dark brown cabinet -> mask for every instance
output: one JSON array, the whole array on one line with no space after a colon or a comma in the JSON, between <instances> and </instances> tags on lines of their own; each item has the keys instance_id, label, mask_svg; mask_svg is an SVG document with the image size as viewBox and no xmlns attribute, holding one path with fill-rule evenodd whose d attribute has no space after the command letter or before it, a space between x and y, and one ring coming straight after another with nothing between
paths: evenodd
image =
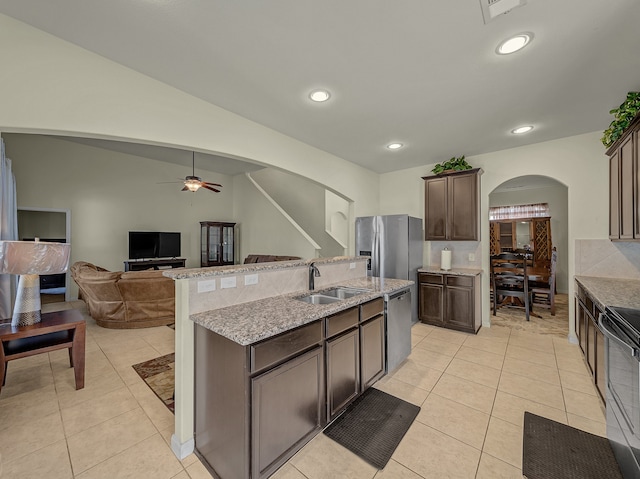
<instances>
[{"instance_id":1,"label":"dark brown cabinet","mask_svg":"<svg viewBox=\"0 0 640 479\"><path fill-rule=\"evenodd\" d=\"M385 374L385 361L386 355L384 309L384 301L381 299L377 299L360 306L360 351L361 383L361 392L363 392Z\"/></svg>"},{"instance_id":2,"label":"dark brown cabinet","mask_svg":"<svg viewBox=\"0 0 640 479\"><path fill-rule=\"evenodd\" d=\"M326 425L325 362L323 343L323 321L320 320L249 346L244 346L221 336L199 325L195 326L195 435L196 451L218 478L254 479L268 477L300 448Z\"/></svg>"},{"instance_id":3,"label":"dark brown cabinet","mask_svg":"<svg viewBox=\"0 0 640 479\"><path fill-rule=\"evenodd\" d=\"M356 398L360 391L359 330L356 328L326 341L327 378L327 391L328 417L331 421Z\"/></svg>"},{"instance_id":4,"label":"dark brown cabinet","mask_svg":"<svg viewBox=\"0 0 640 479\"><path fill-rule=\"evenodd\" d=\"M252 477L258 478L269 477L282 463L281 457L301 443L305 442L317 432L322 424L324 402L322 382L318 379L322 377L323 363L322 347L317 347L311 351L293 359L251 380L252 398L252 441L254 445L252 452Z\"/></svg>"},{"instance_id":5,"label":"dark brown cabinet","mask_svg":"<svg viewBox=\"0 0 640 479\"><path fill-rule=\"evenodd\" d=\"M597 323L601 310L580 284L577 283L575 303L575 328L581 350L582 350L585 361L597 390L603 403L605 402L605 390L606 386L605 369L605 363L604 336Z\"/></svg>"},{"instance_id":6,"label":"dark brown cabinet","mask_svg":"<svg viewBox=\"0 0 640 479\"><path fill-rule=\"evenodd\" d=\"M241 345L197 324L195 328L195 451L215 477L239 479L261 479L269 476L370 386L385 373L385 343L384 300L379 298L250 345Z\"/></svg>"},{"instance_id":7,"label":"dark brown cabinet","mask_svg":"<svg viewBox=\"0 0 640 479\"><path fill-rule=\"evenodd\" d=\"M442 326L444 321L444 275L438 274L427 274L419 273L419 319L426 323Z\"/></svg>"},{"instance_id":8,"label":"dark brown cabinet","mask_svg":"<svg viewBox=\"0 0 640 479\"><path fill-rule=\"evenodd\" d=\"M221 222L206 221L200 222L201 228L201 267L229 265L234 265L234 241L235 223Z\"/></svg>"},{"instance_id":9,"label":"dark brown cabinet","mask_svg":"<svg viewBox=\"0 0 640 479\"><path fill-rule=\"evenodd\" d=\"M419 273L419 319L423 322L437 326L474 333L478 331L481 325L480 302L478 296L480 290L479 285L479 275L467 275L427 273Z\"/></svg>"},{"instance_id":10,"label":"dark brown cabinet","mask_svg":"<svg viewBox=\"0 0 640 479\"><path fill-rule=\"evenodd\" d=\"M457 241L469 240L477 242L480 238L479 209L480 205L480 168L433 176L423 177L425 184L425 240L438 241L452 240Z\"/></svg>"},{"instance_id":11,"label":"dark brown cabinet","mask_svg":"<svg viewBox=\"0 0 640 479\"><path fill-rule=\"evenodd\" d=\"M638 179L640 173L638 160L639 148L640 116L635 119L622 137L606 151L609 158L609 236L611 240L640 240L640 189Z\"/></svg>"}]
</instances>

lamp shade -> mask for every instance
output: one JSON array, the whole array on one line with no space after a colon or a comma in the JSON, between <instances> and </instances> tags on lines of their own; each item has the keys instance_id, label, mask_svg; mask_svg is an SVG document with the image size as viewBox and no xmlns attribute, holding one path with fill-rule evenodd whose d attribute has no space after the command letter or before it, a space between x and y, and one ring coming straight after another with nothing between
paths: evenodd
<instances>
[{"instance_id":1,"label":"lamp shade","mask_svg":"<svg viewBox=\"0 0 640 479\"><path fill-rule=\"evenodd\" d=\"M19 241L0 241L0 273L16 274L20 275L35 274L39 275L63 273L67 271L70 253L70 244L43 242Z\"/></svg>"}]
</instances>

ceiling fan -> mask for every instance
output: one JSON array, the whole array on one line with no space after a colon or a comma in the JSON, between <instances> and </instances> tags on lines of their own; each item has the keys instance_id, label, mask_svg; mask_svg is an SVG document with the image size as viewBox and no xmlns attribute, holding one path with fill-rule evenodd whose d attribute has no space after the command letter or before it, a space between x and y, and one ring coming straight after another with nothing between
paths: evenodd
<instances>
[{"instance_id":1,"label":"ceiling fan","mask_svg":"<svg viewBox=\"0 0 640 479\"><path fill-rule=\"evenodd\" d=\"M196 192L198 189L203 188L217 193L222 186L221 184L212 183L203 181L200 177L195 176L195 152L192 152L192 176L186 176L184 180L183 179L184 186L181 191L187 191Z\"/></svg>"}]
</instances>

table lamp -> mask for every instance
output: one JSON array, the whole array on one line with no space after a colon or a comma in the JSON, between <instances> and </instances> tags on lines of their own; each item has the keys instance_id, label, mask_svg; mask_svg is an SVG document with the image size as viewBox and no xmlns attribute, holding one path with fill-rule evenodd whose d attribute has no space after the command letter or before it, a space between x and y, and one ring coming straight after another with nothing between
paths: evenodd
<instances>
[{"instance_id":1,"label":"table lamp","mask_svg":"<svg viewBox=\"0 0 640 479\"><path fill-rule=\"evenodd\" d=\"M41 321L41 308L39 275L65 273L68 267L70 252L70 244L32 241L0 241L0 273L20 275L11 326L23 326L36 324Z\"/></svg>"}]
</instances>

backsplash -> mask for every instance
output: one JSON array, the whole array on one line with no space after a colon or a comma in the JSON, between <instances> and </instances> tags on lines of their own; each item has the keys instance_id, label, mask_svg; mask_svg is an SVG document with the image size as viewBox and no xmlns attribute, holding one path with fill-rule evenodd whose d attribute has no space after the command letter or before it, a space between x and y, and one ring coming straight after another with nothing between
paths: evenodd
<instances>
[{"instance_id":1,"label":"backsplash","mask_svg":"<svg viewBox=\"0 0 640 479\"><path fill-rule=\"evenodd\" d=\"M630 242L615 242L605 239L591 239L587 240L575 240L575 275L613 278L640 279L640 243Z\"/></svg>"},{"instance_id":2,"label":"backsplash","mask_svg":"<svg viewBox=\"0 0 640 479\"><path fill-rule=\"evenodd\" d=\"M429 267L439 268L441 264L441 252L445 247L452 251L452 257L451 264L452 268L477 269L481 269L482 265L482 250L479 242L473 241L445 241L441 242L437 241L431 241L430 246ZM474 262L469 259L469 254L474 255Z\"/></svg>"}]
</instances>

